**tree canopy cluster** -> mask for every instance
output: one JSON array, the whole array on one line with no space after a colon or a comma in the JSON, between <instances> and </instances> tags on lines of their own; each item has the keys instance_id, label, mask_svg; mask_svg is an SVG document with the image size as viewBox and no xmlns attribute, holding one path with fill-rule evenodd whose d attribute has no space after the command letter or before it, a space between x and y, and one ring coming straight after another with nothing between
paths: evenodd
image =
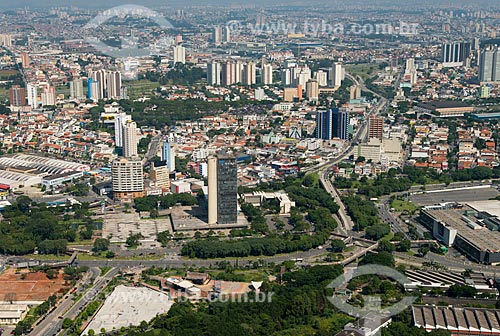
<instances>
[{"instance_id":1,"label":"tree canopy cluster","mask_svg":"<svg viewBox=\"0 0 500 336\"><path fill-rule=\"evenodd\" d=\"M169 335L198 336L206 335L215 336L269 336L316 335L320 336L333 335L340 331L346 323L351 322L352 318L342 313L337 312L327 298L331 294L325 286L342 273L342 266L314 266L309 268L283 273L284 285L272 284L266 281L261 288L261 292L266 293L273 292L270 302L217 302L203 303L196 306L188 302L175 303L166 315L158 316L150 323L116 332L120 335L137 336Z\"/></svg>"},{"instance_id":2,"label":"tree canopy cluster","mask_svg":"<svg viewBox=\"0 0 500 336\"><path fill-rule=\"evenodd\" d=\"M85 228L81 232L81 238L85 238L87 230L90 230L90 236L95 225L92 220L88 215L88 208L86 204L82 205L74 205L72 208L72 213L65 213L65 207L48 208L46 203L35 204L28 196L21 196L10 206L6 207L3 213L3 219L0 223L0 253L16 255L21 255L33 253L37 247L40 253L49 253L54 254L66 252L66 243L75 241L77 235L78 225L73 225L70 220L85 221Z\"/></svg>"},{"instance_id":3,"label":"tree canopy cluster","mask_svg":"<svg viewBox=\"0 0 500 336\"><path fill-rule=\"evenodd\" d=\"M323 244L328 240L328 234L324 232L319 232L312 235L295 234L281 235L276 235L265 237L249 237L233 240L219 240L214 238L193 240L187 243L182 247L181 254L184 256L207 259L208 258L240 257L255 256L259 256L263 255L270 256L281 253L289 253L297 251L305 251Z\"/></svg>"}]
</instances>

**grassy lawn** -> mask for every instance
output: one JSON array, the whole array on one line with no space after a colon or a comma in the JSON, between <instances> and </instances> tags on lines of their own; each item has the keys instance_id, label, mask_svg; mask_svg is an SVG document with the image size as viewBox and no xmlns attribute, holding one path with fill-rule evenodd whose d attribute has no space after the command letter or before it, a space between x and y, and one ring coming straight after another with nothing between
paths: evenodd
<instances>
[{"instance_id":1,"label":"grassy lawn","mask_svg":"<svg viewBox=\"0 0 500 336\"><path fill-rule=\"evenodd\" d=\"M346 71L354 76L359 76L364 80L373 77L378 70L378 68L376 65L366 64L358 64L354 65L346 65L345 67Z\"/></svg>"},{"instance_id":2,"label":"grassy lawn","mask_svg":"<svg viewBox=\"0 0 500 336\"><path fill-rule=\"evenodd\" d=\"M152 95L152 91L160 86L161 85L157 82L152 82L148 80L139 80L135 81L128 81L123 85L127 86L128 90L128 95L130 99L135 99L144 96L150 96Z\"/></svg>"},{"instance_id":3,"label":"grassy lawn","mask_svg":"<svg viewBox=\"0 0 500 336\"><path fill-rule=\"evenodd\" d=\"M401 212L405 211L412 212L418 210L418 207L411 202L402 200L397 200L397 199L391 202L391 208L394 208L396 212Z\"/></svg>"},{"instance_id":4,"label":"grassy lawn","mask_svg":"<svg viewBox=\"0 0 500 336\"><path fill-rule=\"evenodd\" d=\"M0 70L0 79L6 79L10 77L11 76L18 74L18 71L14 69L3 69L5 70Z\"/></svg>"},{"instance_id":5,"label":"grassy lawn","mask_svg":"<svg viewBox=\"0 0 500 336\"><path fill-rule=\"evenodd\" d=\"M381 239L381 240L390 241L392 240L394 236L394 232L390 231L387 235L382 238Z\"/></svg>"}]
</instances>

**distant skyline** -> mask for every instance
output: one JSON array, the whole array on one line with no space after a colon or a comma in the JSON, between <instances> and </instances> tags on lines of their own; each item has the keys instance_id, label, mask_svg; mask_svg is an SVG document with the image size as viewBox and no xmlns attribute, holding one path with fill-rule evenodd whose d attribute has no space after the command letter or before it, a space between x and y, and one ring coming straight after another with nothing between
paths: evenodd
<instances>
[{"instance_id":1,"label":"distant skyline","mask_svg":"<svg viewBox=\"0 0 500 336\"><path fill-rule=\"evenodd\" d=\"M0 8L4 11L10 9L17 9L25 7L36 8L65 7L73 6L83 8L109 8L115 6L126 4L134 4L153 7L166 6L170 6L174 8L180 8L195 5L210 4L208 5L225 4L242 5L246 6L254 4L258 6L277 6L284 5L297 6L332 5L334 8L336 3L351 7L359 4L360 9L367 6L366 0L353 0L348 3L341 0L315 0L307 2L299 1L292 1L254 0L250 1L244 0L187 0L181 3L174 0L144 0L140 1L128 0L109 0L105 2L94 0L48 0L44 1L34 0L25 0L21 1L11 0L4 0L0 2ZM496 3L484 0L414 0L372 0L368 6L378 5L382 7L389 6L389 7L400 6L408 8L408 6L425 7L433 6L440 7L459 7L472 4L484 6L483 8L500 7L500 3Z\"/></svg>"}]
</instances>

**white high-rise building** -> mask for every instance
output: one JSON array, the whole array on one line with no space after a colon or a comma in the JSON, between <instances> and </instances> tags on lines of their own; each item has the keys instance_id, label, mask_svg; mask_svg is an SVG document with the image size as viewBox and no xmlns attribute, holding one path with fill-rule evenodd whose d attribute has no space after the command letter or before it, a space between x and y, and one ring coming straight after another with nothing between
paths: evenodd
<instances>
[{"instance_id":1,"label":"white high-rise building","mask_svg":"<svg viewBox=\"0 0 500 336\"><path fill-rule=\"evenodd\" d=\"M174 65L178 63L186 64L185 53L185 49L182 45L178 45L174 47Z\"/></svg>"},{"instance_id":2,"label":"white high-rise building","mask_svg":"<svg viewBox=\"0 0 500 336\"><path fill-rule=\"evenodd\" d=\"M126 123L132 120L132 117L123 112L115 115L114 123L115 137L115 146L118 147L123 147L124 145L124 133L123 135L124 126Z\"/></svg>"},{"instance_id":3,"label":"white high-rise building","mask_svg":"<svg viewBox=\"0 0 500 336\"><path fill-rule=\"evenodd\" d=\"M344 75L344 71L341 63L337 62L333 64L332 69L332 75L331 82L333 87L337 87L341 86Z\"/></svg>"},{"instance_id":4,"label":"white high-rise building","mask_svg":"<svg viewBox=\"0 0 500 336\"><path fill-rule=\"evenodd\" d=\"M292 85L292 73L291 69L287 68L288 69L283 69L281 72L281 81L282 85L286 87Z\"/></svg>"},{"instance_id":5,"label":"white high-rise building","mask_svg":"<svg viewBox=\"0 0 500 336\"><path fill-rule=\"evenodd\" d=\"M328 78L327 73L321 70L320 70L315 73L315 78L318 82L319 86L324 87L328 85Z\"/></svg>"},{"instance_id":6,"label":"white high-rise building","mask_svg":"<svg viewBox=\"0 0 500 336\"><path fill-rule=\"evenodd\" d=\"M220 26L216 26L213 31L212 34L212 42L215 44L220 44L222 40L222 30Z\"/></svg>"},{"instance_id":7,"label":"white high-rise building","mask_svg":"<svg viewBox=\"0 0 500 336\"><path fill-rule=\"evenodd\" d=\"M207 63L207 83L211 85L220 85L221 83L221 67L220 63L217 62Z\"/></svg>"},{"instance_id":8,"label":"white high-rise building","mask_svg":"<svg viewBox=\"0 0 500 336\"><path fill-rule=\"evenodd\" d=\"M83 85L83 80L80 78L76 78L70 82L70 97L74 99L81 99L85 98L84 94Z\"/></svg>"},{"instance_id":9,"label":"white high-rise building","mask_svg":"<svg viewBox=\"0 0 500 336\"><path fill-rule=\"evenodd\" d=\"M227 43L231 42L231 31L230 27L226 26L225 28L224 26L224 35L223 33L224 42Z\"/></svg>"},{"instance_id":10,"label":"white high-rise building","mask_svg":"<svg viewBox=\"0 0 500 336\"><path fill-rule=\"evenodd\" d=\"M137 131L137 124L131 120L127 121L123 127L123 157L129 158L136 157L138 154L137 148L138 142Z\"/></svg>"},{"instance_id":11,"label":"white high-rise building","mask_svg":"<svg viewBox=\"0 0 500 336\"><path fill-rule=\"evenodd\" d=\"M27 95L28 105L32 107L33 108L37 108L38 106L38 89L36 85L34 84L29 83L28 82L26 92L27 90Z\"/></svg>"},{"instance_id":12,"label":"white high-rise building","mask_svg":"<svg viewBox=\"0 0 500 336\"><path fill-rule=\"evenodd\" d=\"M273 82L273 69L271 64L264 64L262 68L262 83L266 85L274 83Z\"/></svg>"},{"instance_id":13,"label":"white high-rise building","mask_svg":"<svg viewBox=\"0 0 500 336\"><path fill-rule=\"evenodd\" d=\"M42 106L52 106L56 105L56 94L55 87L48 84L47 84L43 86L41 96L41 100Z\"/></svg>"},{"instance_id":14,"label":"white high-rise building","mask_svg":"<svg viewBox=\"0 0 500 336\"><path fill-rule=\"evenodd\" d=\"M405 73L408 74L410 73L417 68L415 68L415 63L414 58L408 58L407 60L406 58Z\"/></svg>"}]
</instances>

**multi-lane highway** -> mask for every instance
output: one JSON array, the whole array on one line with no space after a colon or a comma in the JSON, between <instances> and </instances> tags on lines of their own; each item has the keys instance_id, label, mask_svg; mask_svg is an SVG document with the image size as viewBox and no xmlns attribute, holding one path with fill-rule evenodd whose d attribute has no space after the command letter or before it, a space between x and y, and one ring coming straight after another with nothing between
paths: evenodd
<instances>
[{"instance_id":1,"label":"multi-lane highway","mask_svg":"<svg viewBox=\"0 0 500 336\"><path fill-rule=\"evenodd\" d=\"M119 268L113 268L104 275L100 277L100 269L96 266L94 266L89 269L89 274L86 278L76 285L75 293L66 295L64 299L58 303L55 309L50 313L37 325L33 329L29 334L35 336L42 335L56 335L61 331L63 320L67 318L74 320L82 309L97 297L97 296L118 272ZM82 297L76 302L73 301L73 295L77 296L82 293ZM87 286L94 281L91 287L87 289Z\"/></svg>"},{"instance_id":2,"label":"multi-lane highway","mask_svg":"<svg viewBox=\"0 0 500 336\"><path fill-rule=\"evenodd\" d=\"M55 309L51 312L36 325L30 333L30 335L52 335L57 333L60 329L62 325L62 320L60 317L62 316L70 309L74 302L73 299L73 295L77 295L84 291L86 287L95 279L97 278L100 273L100 268L91 268L86 276L79 282L75 286L75 290L72 294L68 294L62 299L57 303Z\"/></svg>"}]
</instances>

